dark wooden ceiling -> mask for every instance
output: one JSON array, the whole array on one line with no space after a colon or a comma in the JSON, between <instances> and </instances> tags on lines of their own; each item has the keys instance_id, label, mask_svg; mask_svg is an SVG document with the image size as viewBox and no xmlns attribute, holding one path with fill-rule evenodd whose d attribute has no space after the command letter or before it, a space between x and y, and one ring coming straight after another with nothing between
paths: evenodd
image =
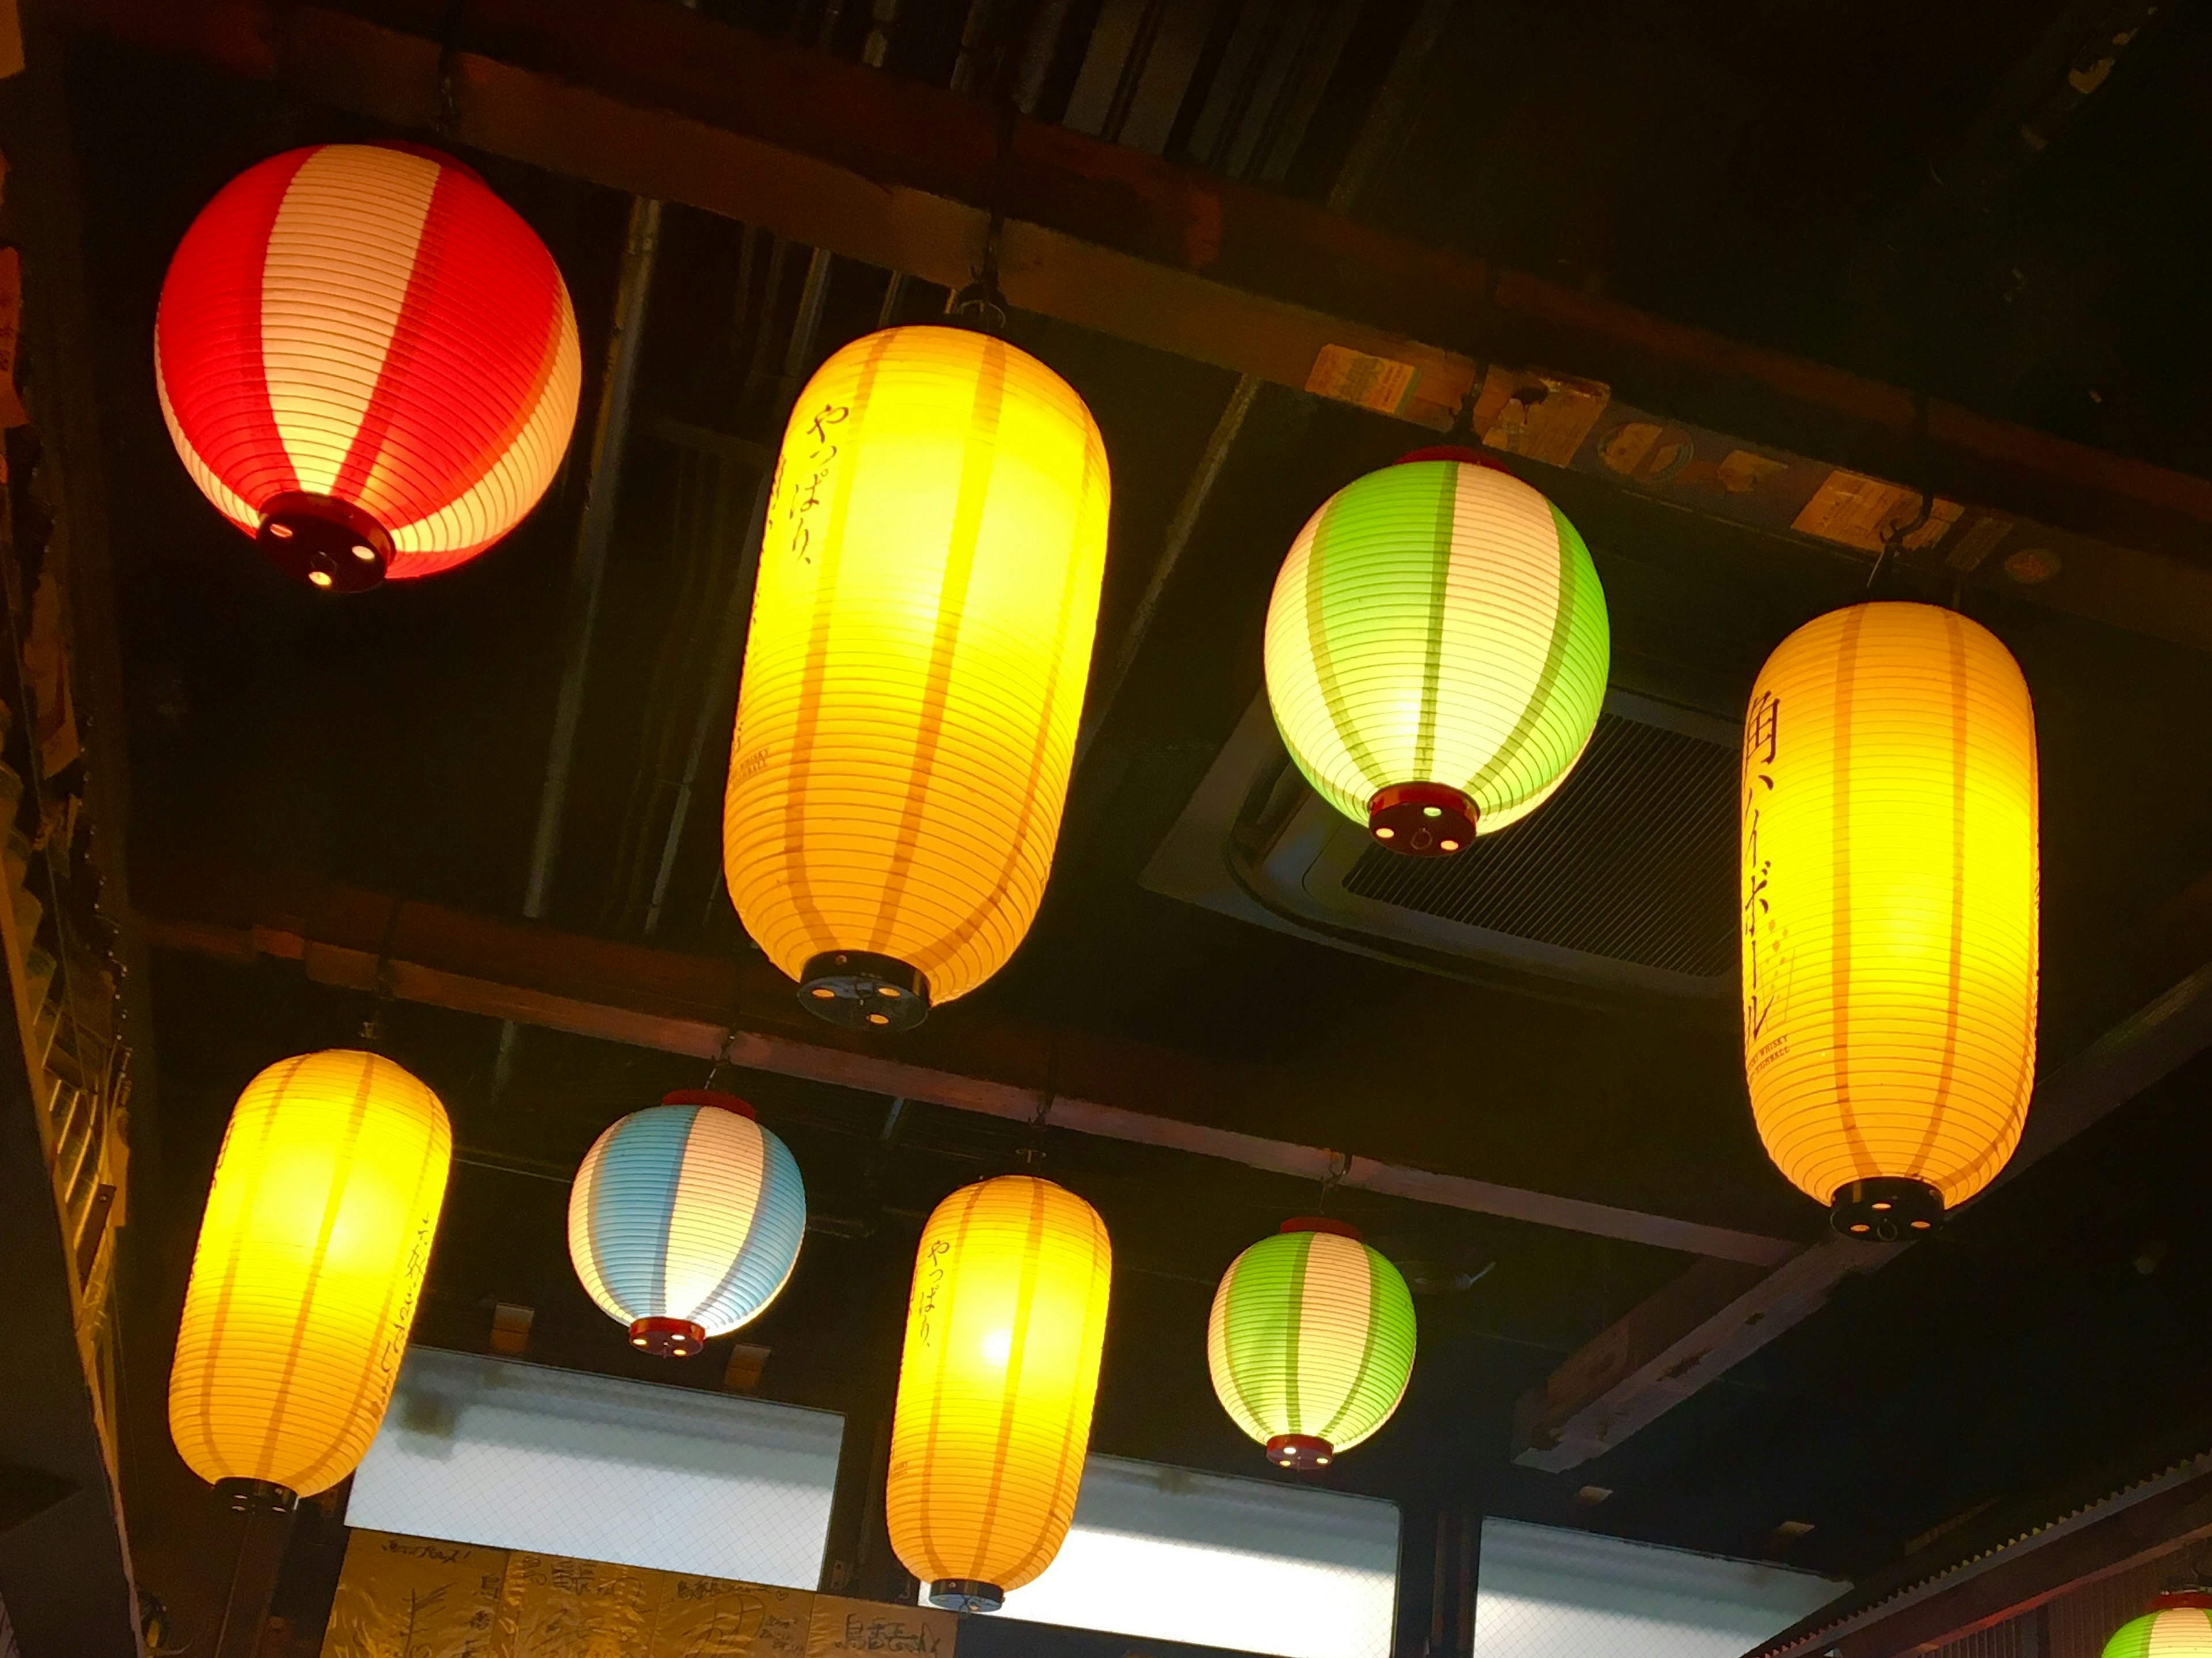
<instances>
[{"instance_id":1,"label":"dark wooden ceiling","mask_svg":"<svg viewBox=\"0 0 2212 1658\"><path fill-rule=\"evenodd\" d=\"M1359 211L1407 236L1501 258L1720 332L1871 373L2112 450L2210 475L2212 16L2168 5L2106 72L2081 53L2127 6L1994 0L1963 4L1495 7L1469 0L1455 13ZM2212 1144L2203 1064L2185 1071L1580 1476L1509 1466L1513 1400L1685 1263L1664 1251L1374 1199L1346 1201L1364 1224L1495 1269L1469 1291L1424 1303L1421 1366L1401 1420L1334 1477L1418 1507L1460 1503L1745 1555L1764 1552L1781 1521L1812 1521L1791 1560L1854 1576L1989 1496L2201 1418L2212 1294L2195 1171ZM1732 1008L1560 999L1540 985L1463 985L1256 929L1142 890L1135 878L1256 689L1264 598L1291 535L1328 490L1407 446L1407 428L1268 388L1229 461L1113 713L1078 776L1048 902L1030 942L973 1007L1295 1074L1251 1131L1686 1218L1812 1239L1821 1218L1766 1167L1747 1119ZM86 40L71 65L127 680L133 848L292 868L497 914L518 908L558 677L580 465L505 547L451 576L336 605L283 584L193 493L161 431L145 348L165 258L196 208L235 170L283 145L367 133L361 123L180 64ZM641 936L641 817L668 789L672 736L730 690L667 671L699 657L696 583L735 550L710 518L744 481L709 471L665 422L772 443L802 258L733 224L671 210L552 920L577 931ZM2070 1056L2212 949L2188 900L2212 862L2212 659L2015 601L1983 597L1977 611L2020 656L2037 701L2043 755L2045 1067ZM466 1148L438 1248L423 1334L476 1345L495 1299L535 1305L543 1357L614 1370L640 1364L569 1279L558 1182L606 1121L697 1076L667 1057L532 1032L502 1091L493 1023L402 1008L389 1040L448 1102ZM925 1106L884 1140L888 1100L750 1077L743 1083L793 1146L834 1234L814 1236L791 1295L759 1327L770 1394L879 1410L916 1218L957 1181L1009 1163L1021 1136ZM1313 1196L1290 1181L1061 1135L1050 1166L1107 1212L1122 1264L1097 1442L1112 1451L1256 1472L1206 1388L1200 1343L1209 1290L1233 1251ZM1566 480L1559 489L1606 581L1618 652L1665 665L1728 718L1771 645L1802 619L1865 592L1865 563ZM152 975L163 1191L145 1206L155 1302L174 1292L224 1110L246 1076L280 1054L346 1038L365 1009L276 968L222 969L164 956ZM1100 659L1118 647L1232 377L1020 314L1010 331L1071 378L1099 416L1116 493ZM600 361L626 204L608 192L471 156L554 247ZM1278 187L1320 199L1389 68L1409 8L1353 6L1334 71ZM747 949L716 882L720 732L653 941L703 953ZM890 72L945 79L964 7L908 0L892 32ZM847 264L834 273L814 355L876 324L885 273ZM1046 69L1042 115L1066 106L1102 5L1078 0ZM820 6L708 4L742 26L813 37ZM871 10L852 3L826 27L832 50L862 51ZM943 295L915 286L900 315L927 316ZM1598 1509L1575 1506L1586 1480L1617 1491ZM2094 90L2052 115L2070 75Z\"/></svg>"}]
</instances>

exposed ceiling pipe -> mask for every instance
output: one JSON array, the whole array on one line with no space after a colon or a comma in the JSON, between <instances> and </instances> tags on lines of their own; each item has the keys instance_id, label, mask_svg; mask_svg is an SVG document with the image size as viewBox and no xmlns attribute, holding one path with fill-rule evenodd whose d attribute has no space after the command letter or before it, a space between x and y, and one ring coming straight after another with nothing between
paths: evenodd
<instances>
[{"instance_id":1,"label":"exposed ceiling pipe","mask_svg":"<svg viewBox=\"0 0 2212 1658\"><path fill-rule=\"evenodd\" d=\"M582 513L571 570L568 635L526 875L521 913L531 920L544 919L557 865L576 744L634 399L648 297L658 255L663 209L659 199L634 196L630 205ZM503 1096L514 1073L521 1027L509 1021L501 1029L490 1093L495 1100Z\"/></svg>"},{"instance_id":2,"label":"exposed ceiling pipe","mask_svg":"<svg viewBox=\"0 0 2212 1658\"><path fill-rule=\"evenodd\" d=\"M1074 764L1078 770L1106 722L1146 638L1161 600L1248 418L1263 379L1249 374L1239 376L1167 527L1158 559L1125 629L1113 661L1088 701L1075 748ZM1348 214L1399 131L1431 62L1438 40L1462 0L1425 0L1412 23L1331 189L1327 205L1333 213Z\"/></svg>"}]
</instances>

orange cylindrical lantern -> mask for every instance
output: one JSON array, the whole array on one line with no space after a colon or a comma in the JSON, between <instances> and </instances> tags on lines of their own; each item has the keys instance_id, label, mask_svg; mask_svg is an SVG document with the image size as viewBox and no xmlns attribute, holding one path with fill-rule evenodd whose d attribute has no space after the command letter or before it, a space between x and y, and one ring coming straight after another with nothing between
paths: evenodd
<instances>
[{"instance_id":1,"label":"orange cylindrical lantern","mask_svg":"<svg viewBox=\"0 0 2212 1658\"><path fill-rule=\"evenodd\" d=\"M1924 1231L1996 1178L2021 1137L2034 1078L2039 951L2038 774L2033 709L2021 668L1994 635L1964 616L1928 604L1887 602L1856 604L1807 623L1776 648L1753 687L1741 764L1743 1048L1751 1104L1760 1138L1782 1174L1824 1204L1845 1234L1879 1241Z\"/></svg>"},{"instance_id":2,"label":"orange cylindrical lantern","mask_svg":"<svg viewBox=\"0 0 2212 1658\"><path fill-rule=\"evenodd\" d=\"M925 1224L916 1260L891 1432L884 1515L894 1550L934 1605L972 1612L998 1610L1006 1593L1033 1581L1054 1561L1070 1527L1083 1472L1100 1369L1111 1279L1111 1245L1102 1218L1085 1200L1048 1180L1011 1175L980 1181L945 1198Z\"/></svg>"},{"instance_id":3,"label":"orange cylindrical lantern","mask_svg":"<svg viewBox=\"0 0 2212 1658\"><path fill-rule=\"evenodd\" d=\"M498 541L537 503L557 469L574 425L580 378L575 316L560 271L539 238L471 170L440 154L399 146L333 144L293 150L253 166L215 196L185 234L165 278L155 328L155 382L173 440L196 484L282 568L322 590L349 591L449 569Z\"/></svg>"}]
</instances>

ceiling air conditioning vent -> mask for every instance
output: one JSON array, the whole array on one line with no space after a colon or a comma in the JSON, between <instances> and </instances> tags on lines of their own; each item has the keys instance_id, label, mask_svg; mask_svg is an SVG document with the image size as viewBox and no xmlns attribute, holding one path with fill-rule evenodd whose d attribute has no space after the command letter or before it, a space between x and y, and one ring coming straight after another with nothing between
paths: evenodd
<instances>
[{"instance_id":1,"label":"ceiling air conditioning vent","mask_svg":"<svg viewBox=\"0 0 2212 1658\"><path fill-rule=\"evenodd\" d=\"M1615 688L1575 772L1542 810L1450 859L1408 859L1381 847L1315 796L1288 760L1262 697L1255 701L1143 875L1146 887L1267 926L1431 970L1463 975L1471 965L1527 972L1600 987L1691 996L1729 995L1735 975L1736 729L1729 721Z\"/></svg>"}]
</instances>

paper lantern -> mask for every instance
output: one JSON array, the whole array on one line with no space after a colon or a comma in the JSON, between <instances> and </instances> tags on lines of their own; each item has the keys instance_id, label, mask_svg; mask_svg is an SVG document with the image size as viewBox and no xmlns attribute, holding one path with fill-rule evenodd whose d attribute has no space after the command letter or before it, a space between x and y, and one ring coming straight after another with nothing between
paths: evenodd
<instances>
[{"instance_id":1,"label":"paper lantern","mask_svg":"<svg viewBox=\"0 0 2212 1658\"><path fill-rule=\"evenodd\" d=\"M2212 1593L2198 1590L2160 1594L2151 1600L2148 1611L2119 1627L2105 1644L2102 1658L2212 1658Z\"/></svg>"},{"instance_id":2,"label":"paper lantern","mask_svg":"<svg viewBox=\"0 0 2212 1658\"><path fill-rule=\"evenodd\" d=\"M1318 794L1393 850L1419 855L1448 855L1534 811L1562 782L1589 741L1604 698L1610 653L1605 598L1581 536L1548 500L1474 450L1430 449L1352 482L1328 500L1301 531L1279 572L1269 605L1264 643L1266 686L1278 727L1293 759Z\"/></svg>"},{"instance_id":3,"label":"paper lantern","mask_svg":"<svg viewBox=\"0 0 2212 1658\"><path fill-rule=\"evenodd\" d=\"M1767 661L1753 688L1743 751L1741 934L1744 1050L1751 1102L1760 1137L1784 1176L1831 1209L1841 1230L1879 1239L1921 1231L1988 1184L2007 1162L2022 1132L2034 1074L2039 938L2038 762L2031 697L2014 659L1989 631L1955 612L1926 604L1871 602L1820 616L1789 636Z\"/></svg>"},{"instance_id":4,"label":"paper lantern","mask_svg":"<svg viewBox=\"0 0 2212 1658\"><path fill-rule=\"evenodd\" d=\"M763 1311L789 1280L803 1240L807 1213L799 1169L781 1139L757 1123L752 1108L729 1094L686 1090L665 1096L662 1104L627 1115L602 1133L584 1158L571 1188L568 1220L569 1256L583 1286L603 1311L628 1327L632 1345L667 1357L688 1357L711 1338L738 1329Z\"/></svg>"},{"instance_id":5,"label":"paper lantern","mask_svg":"<svg viewBox=\"0 0 2212 1658\"><path fill-rule=\"evenodd\" d=\"M1007 1593L1036 1578L1056 1556L1072 1521L1089 1440L1110 1289L1111 1249L1105 1226L1091 1206L1057 1185L1035 1177L1009 1175L961 1188L938 1206L925 1226L917 1257L900 1370L889 1464L886 1516L894 1550L936 1605L969 1611L997 1610Z\"/></svg>"},{"instance_id":6,"label":"paper lantern","mask_svg":"<svg viewBox=\"0 0 2212 1658\"><path fill-rule=\"evenodd\" d=\"M1212 1304L1208 1329L1208 1363L1216 1394L1232 1419L1280 1467L1305 1469L1322 1467L1374 1434L1394 1413L1408 1384L1415 1355L1416 1324L1412 1298L1399 1269L1342 1221L1303 1217L1242 1252L1224 1275Z\"/></svg>"},{"instance_id":7,"label":"paper lantern","mask_svg":"<svg viewBox=\"0 0 2212 1658\"><path fill-rule=\"evenodd\" d=\"M199 489L283 570L324 590L349 591L450 569L498 541L537 503L557 470L575 420L580 364L574 315L560 272L539 238L470 170L442 155L398 146L329 144L294 150L258 163L223 187L185 232L164 281L155 329L156 387L174 445Z\"/></svg>"},{"instance_id":8,"label":"paper lantern","mask_svg":"<svg viewBox=\"0 0 2212 1658\"><path fill-rule=\"evenodd\" d=\"M726 884L749 932L819 1015L849 1025L902 1028L989 978L1019 944L1042 899L1055 841L1090 660L1109 507L1107 459L1097 428L1079 397L1044 365L998 338L957 328L909 325L869 335L832 355L802 392L787 429L769 507L739 700L725 816Z\"/></svg>"},{"instance_id":9,"label":"paper lantern","mask_svg":"<svg viewBox=\"0 0 2212 1658\"><path fill-rule=\"evenodd\" d=\"M338 1049L285 1060L255 1076L235 1103L220 1151L190 1276L169 1387L171 1436L186 1464L210 1483L246 1481L309 1497L352 1473L380 1424L397 1376L436 1230L450 1163L451 1134L446 1113L433 1091L395 1062L368 1053Z\"/></svg>"}]
</instances>

